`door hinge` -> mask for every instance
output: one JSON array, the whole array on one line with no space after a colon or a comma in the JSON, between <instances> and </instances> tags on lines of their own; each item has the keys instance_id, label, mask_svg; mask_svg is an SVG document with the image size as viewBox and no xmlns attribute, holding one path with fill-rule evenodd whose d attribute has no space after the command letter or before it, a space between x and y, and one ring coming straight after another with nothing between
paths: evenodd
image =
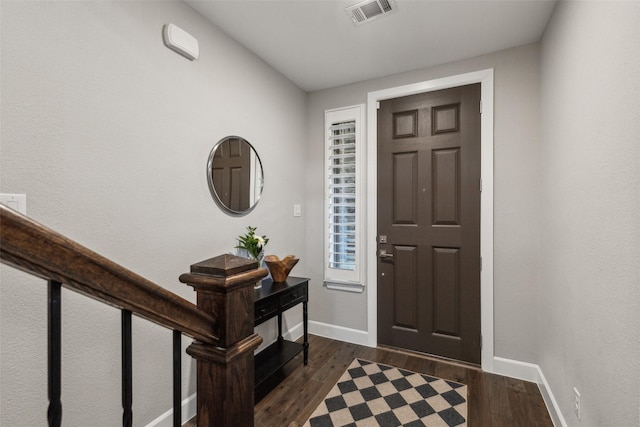
<instances>
[{"instance_id":1,"label":"door hinge","mask_svg":"<svg viewBox=\"0 0 640 427\"><path fill-rule=\"evenodd\" d=\"M376 103L376 109L380 109L380 103L378 100Z\"/></svg>"},{"instance_id":2,"label":"door hinge","mask_svg":"<svg viewBox=\"0 0 640 427\"><path fill-rule=\"evenodd\" d=\"M483 347L483 337L484 336L480 335L480 348L482 351Z\"/></svg>"},{"instance_id":3,"label":"door hinge","mask_svg":"<svg viewBox=\"0 0 640 427\"><path fill-rule=\"evenodd\" d=\"M482 271L482 256L480 256L480 271Z\"/></svg>"},{"instance_id":4,"label":"door hinge","mask_svg":"<svg viewBox=\"0 0 640 427\"><path fill-rule=\"evenodd\" d=\"M479 181L479 191L482 192L483 188L483 183L481 178Z\"/></svg>"},{"instance_id":5,"label":"door hinge","mask_svg":"<svg viewBox=\"0 0 640 427\"><path fill-rule=\"evenodd\" d=\"M483 105L482 100L480 100L479 105L479 111L481 115L483 112Z\"/></svg>"}]
</instances>

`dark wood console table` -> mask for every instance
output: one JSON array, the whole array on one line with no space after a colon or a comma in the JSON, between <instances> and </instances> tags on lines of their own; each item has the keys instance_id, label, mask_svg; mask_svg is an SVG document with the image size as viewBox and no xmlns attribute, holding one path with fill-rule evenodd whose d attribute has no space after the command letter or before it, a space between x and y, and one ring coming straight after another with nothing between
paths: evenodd
<instances>
[{"instance_id":1,"label":"dark wood console table","mask_svg":"<svg viewBox=\"0 0 640 427\"><path fill-rule=\"evenodd\" d=\"M277 316L278 320L278 340L263 350L255 356L255 379L256 401L265 395L265 388L269 388L271 380L279 370L301 352L304 352L304 365L308 364L308 278L288 277L286 282L274 283L271 278L263 279L261 288L254 290L254 326L258 325ZM282 335L282 313L301 303L303 304L303 344L285 340Z\"/></svg>"}]
</instances>

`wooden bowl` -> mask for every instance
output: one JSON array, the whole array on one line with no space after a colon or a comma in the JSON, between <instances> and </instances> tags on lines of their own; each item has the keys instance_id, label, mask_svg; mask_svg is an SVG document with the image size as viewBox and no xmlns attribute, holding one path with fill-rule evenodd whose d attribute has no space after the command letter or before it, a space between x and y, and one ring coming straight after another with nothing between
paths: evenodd
<instances>
[{"instance_id":1,"label":"wooden bowl","mask_svg":"<svg viewBox=\"0 0 640 427\"><path fill-rule=\"evenodd\" d=\"M273 282L285 282L290 272L300 259L292 255L287 255L284 259L280 260L278 256L274 255L266 255L264 260L271 274Z\"/></svg>"}]
</instances>

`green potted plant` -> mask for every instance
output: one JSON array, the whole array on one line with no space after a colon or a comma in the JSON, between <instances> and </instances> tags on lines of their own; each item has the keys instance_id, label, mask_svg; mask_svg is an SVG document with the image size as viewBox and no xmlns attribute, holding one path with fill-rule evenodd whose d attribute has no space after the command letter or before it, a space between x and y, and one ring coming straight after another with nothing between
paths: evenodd
<instances>
[{"instance_id":1,"label":"green potted plant","mask_svg":"<svg viewBox=\"0 0 640 427\"><path fill-rule=\"evenodd\" d=\"M260 236L255 233L257 227L247 226L247 233L238 237L238 244L236 247L239 256L243 256L257 260L258 260L261 265L264 255L264 248L270 239L265 235Z\"/></svg>"}]
</instances>

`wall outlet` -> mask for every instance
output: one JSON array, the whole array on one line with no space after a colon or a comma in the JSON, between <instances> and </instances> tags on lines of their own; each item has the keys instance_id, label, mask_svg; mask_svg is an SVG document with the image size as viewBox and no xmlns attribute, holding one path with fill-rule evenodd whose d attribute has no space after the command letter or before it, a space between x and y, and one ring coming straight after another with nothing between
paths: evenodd
<instances>
[{"instance_id":1,"label":"wall outlet","mask_svg":"<svg viewBox=\"0 0 640 427\"><path fill-rule=\"evenodd\" d=\"M26 215L26 194L6 194L2 193L4 194L0 194L0 203L25 215Z\"/></svg>"},{"instance_id":2,"label":"wall outlet","mask_svg":"<svg viewBox=\"0 0 640 427\"><path fill-rule=\"evenodd\" d=\"M581 418L581 396L578 390L574 387L573 389L574 393L574 412L579 421Z\"/></svg>"}]
</instances>

